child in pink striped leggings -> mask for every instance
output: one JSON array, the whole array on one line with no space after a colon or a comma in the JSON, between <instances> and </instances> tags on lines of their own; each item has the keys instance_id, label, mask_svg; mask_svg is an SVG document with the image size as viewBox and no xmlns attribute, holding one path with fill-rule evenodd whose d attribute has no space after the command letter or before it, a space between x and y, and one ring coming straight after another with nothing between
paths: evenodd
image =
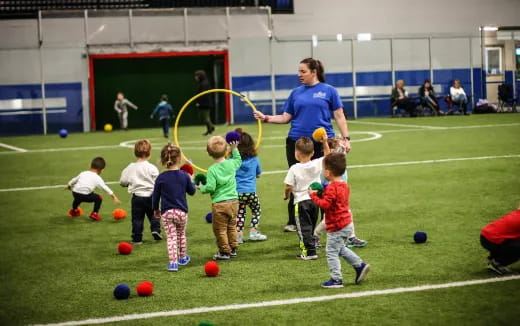
<instances>
[{"instance_id":1,"label":"child in pink striped leggings","mask_svg":"<svg viewBox=\"0 0 520 326\"><path fill-rule=\"evenodd\" d=\"M168 144L161 150L161 163L167 170L161 173L155 181L153 196L153 207L155 217L163 219L163 226L166 232L167 238L167 245L169 260L168 271L178 271L178 265L185 265L189 263L190 257L187 253L187 249L186 228L188 216L188 210L186 194L195 195L195 187L189 175L185 172L179 169L182 161L181 151L176 145ZM159 211L159 202L161 202L161 207Z\"/></svg>"}]
</instances>

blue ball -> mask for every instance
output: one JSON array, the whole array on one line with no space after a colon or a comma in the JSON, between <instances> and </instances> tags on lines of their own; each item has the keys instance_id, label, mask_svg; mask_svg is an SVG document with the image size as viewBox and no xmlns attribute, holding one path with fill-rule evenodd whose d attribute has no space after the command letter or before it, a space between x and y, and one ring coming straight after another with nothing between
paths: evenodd
<instances>
[{"instance_id":1,"label":"blue ball","mask_svg":"<svg viewBox=\"0 0 520 326\"><path fill-rule=\"evenodd\" d=\"M239 142L241 137L239 133L235 131L231 131L227 133L225 139L226 137L226 142L229 143L235 142Z\"/></svg>"},{"instance_id":2,"label":"blue ball","mask_svg":"<svg viewBox=\"0 0 520 326\"><path fill-rule=\"evenodd\" d=\"M414 235L414 241L419 244L421 243L425 243L427 240L427 235L426 233L421 231L416 231Z\"/></svg>"},{"instance_id":3,"label":"blue ball","mask_svg":"<svg viewBox=\"0 0 520 326\"><path fill-rule=\"evenodd\" d=\"M65 129L61 129L59 132L59 136L62 138L66 138L68 135L68 131Z\"/></svg>"},{"instance_id":4,"label":"blue ball","mask_svg":"<svg viewBox=\"0 0 520 326\"><path fill-rule=\"evenodd\" d=\"M123 284L118 284L115 288L113 294L114 292L114 297L119 300L128 299L130 295L130 288L127 284L121 283Z\"/></svg>"},{"instance_id":5,"label":"blue ball","mask_svg":"<svg viewBox=\"0 0 520 326\"><path fill-rule=\"evenodd\" d=\"M207 223L212 223L212 212L210 212L206 214L205 218Z\"/></svg>"}]
</instances>

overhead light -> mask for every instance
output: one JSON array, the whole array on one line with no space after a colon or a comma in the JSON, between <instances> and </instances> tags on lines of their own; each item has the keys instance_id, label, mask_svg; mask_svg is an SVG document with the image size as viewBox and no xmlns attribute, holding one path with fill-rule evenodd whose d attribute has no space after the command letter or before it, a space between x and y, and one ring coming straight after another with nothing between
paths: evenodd
<instances>
[{"instance_id":1,"label":"overhead light","mask_svg":"<svg viewBox=\"0 0 520 326\"><path fill-rule=\"evenodd\" d=\"M498 27L496 26L485 26L481 27L481 30L486 31L497 31L498 29Z\"/></svg>"},{"instance_id":2,"label":"overhead light","mask_svg":"<svg viewBox=\"0 0 520 326\"><path fill-rule=\"evenodd\" d=\"M342 41L343 39L343 37L341 33L338 33L336 36L337 41Z\"/></svg>"},{"instance_id":3,"label":"overhead light","mask_svg":"<svg viewBox=\"0 0 520 326\"><path fill-rule=\"evenodd\" d=\"M318 39L317 35L312 35L312 45L313 47L317 47L318 45Z\"/></svg>"},{"instance_id":4,"label":"overhead light","mask_svg":"<svg viewBox=\"0 0 520 326\"><path fill-rule=\"evenodd\" d=\"M357 40L360 41L370 41L371 39L371 33L358 33L357 36Z\"/></svg>"}]
</instances>

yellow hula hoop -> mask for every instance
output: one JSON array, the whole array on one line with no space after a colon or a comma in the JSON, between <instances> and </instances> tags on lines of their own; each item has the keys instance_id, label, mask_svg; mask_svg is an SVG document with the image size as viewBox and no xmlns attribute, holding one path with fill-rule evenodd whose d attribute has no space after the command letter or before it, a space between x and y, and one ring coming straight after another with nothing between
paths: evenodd
<instances>
[{"instance_id":1,"label":"yellow hula hoop","mask_svg":"<svg viewBox=\"0 0 520 326\"><path fill-rule=\"evenodd\" d=\"M174 143L180 148L182 147L179 145L178 136L178 125L181 117L183 113L192 102L198 98L206 94L219 92L228 93L239 97L243 100L250 106L253 111L257 111L255 106L248 98L241 94L232 90L226 89L212 89L210 90L204 91L194 96L187 101L182 107L179 112L175 121L174 128ZM256 148L258 148L260 144L262 136L262 124L260 120L257 120L258 126L258 139L256 144ZM205 173L208 171L196 165L187 158L181 150L182 156L187 162L195 168L200 171Z\"/></svg>"}]
</instances>

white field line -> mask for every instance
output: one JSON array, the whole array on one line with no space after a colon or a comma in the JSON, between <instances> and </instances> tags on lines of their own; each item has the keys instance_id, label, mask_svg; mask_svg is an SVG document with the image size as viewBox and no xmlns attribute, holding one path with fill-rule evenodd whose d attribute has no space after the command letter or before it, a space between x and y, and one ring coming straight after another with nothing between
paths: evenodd
<instances>
[{"instance_id":1,"label":"white field line","mask_svg":"<svg viewBox=\"0 0 520 326\"><path fill-rule=\"evenodd\" d=\"M351 123L356 124L362 124L375 125L386 126L407 127L411 128L432 129L436 129L443 128L443 127L424 125L405 124L393 123L373 122L368 121L350 120L348 122L350 125Z\"/></svg>"},{"instance_id":2,"label":"white field line","mask_svg":"<svg viewBox=\"0 0 520 326\"><path fill-rule=\"evenodd\" d=\"M234 304L219 306L190 308L192 309L174 310L148 313L132 314L101 318L94 318L90 319L49 324L38 324L49 326L70 326L99 324L124 321L147 319L160 317L181 316L219 311L240 310L244 309L259 308L317 302L375 296L417 292L453 288L485 284L511 281L520 279L520 275L515 275L506 277L473 280L408 287L404 287L379 290L364 291L360 292L344 293L334 295L311 297L304 297L280 300L265 301L243 304Z\"/></svg>"},{"instance_id":3,"label":"white field line","mask_svg":"<svg viewBox=\"0 0 520 326\"><path fill-rule=\"evenodd\" d=\"M508 154L510 155L487 156L459 158L437 159L433 160L413 161L396 162L382 163L378 163L358 165L349 165L347 169L360 168L385 167L411 165L441 163L460 161L484 160L495 159L520 158L520 154ZM19 188L8 188L0 189L0 193L3 192L28 191L33 190L38 190L60 188L65 188L67 185L49 185L47 186L21 187ZM266 175L282 174L287 172L287 170L275 170L273 171L265 171L261 174ZM110 181L105 184L118 184L118 181Z\"/></svg>"},{"instance_id":4,"label":"white field line","mask_svg":"<svg viewBox=\"0 0 520 326\"><path fill-rule=\"evenodd\" d=\"M22 148L17 147L3 143L0 143L0 147L3 147L8 149L13 150L17 152L27 152L27 150Z\"/></svg>"}]
</instances>

